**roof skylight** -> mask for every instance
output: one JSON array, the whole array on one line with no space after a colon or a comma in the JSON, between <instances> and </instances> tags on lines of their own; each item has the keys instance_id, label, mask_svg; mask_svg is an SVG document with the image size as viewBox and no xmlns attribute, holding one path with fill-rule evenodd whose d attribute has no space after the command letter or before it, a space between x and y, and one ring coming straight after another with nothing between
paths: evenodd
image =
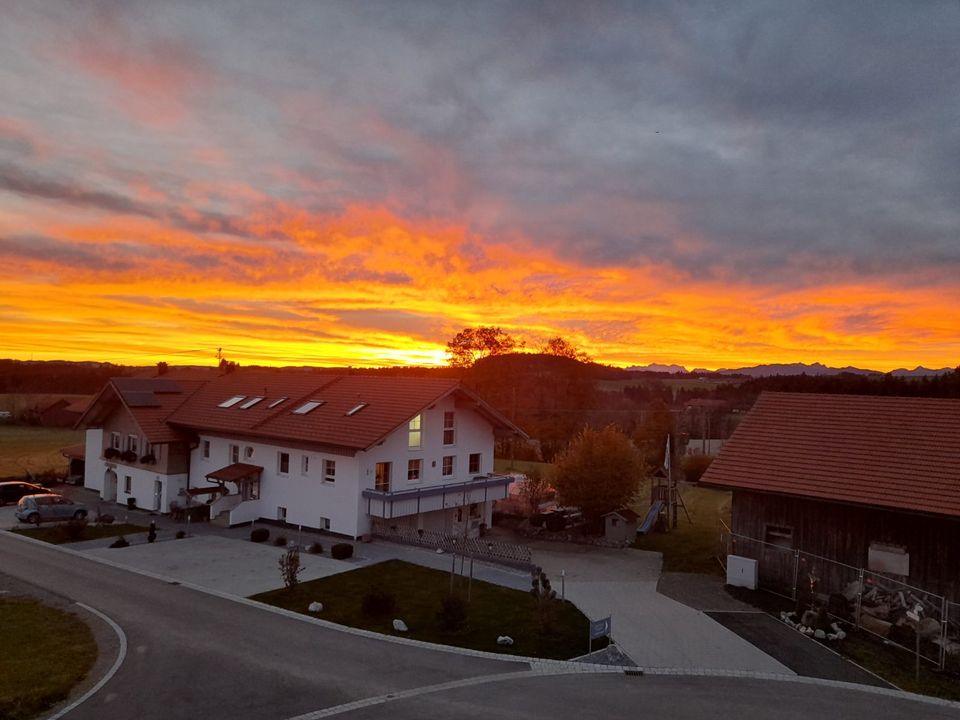
<instances>
[{"instance_id":1,"label":"roof skylight","mask_svg":"<svg viewBox=\"0 0 960 720\"><path fill-rule=\"evenodd\" d=\"M248 400L241 405L240 404L240 409L247 409L252 407L263 400L264 400L264 396L257 396Z\"/></svg>"},{"instance_id":2,"label":"roof skylight","mask_svg":"<svg viewBox=\"0 0 960 720\"><path fill-rule=\"evenodd\" d=\"M306 402L292 411L292 414L305 415L317 408L325 403L325 401L319 400L311 400Z\"/></svg>"},{"instance_id":3,"label":"roof skylight","mask_svg":"<svg viewBox=\"0 0 960 720\"><path fill-rule=\"evenodd\" d=\"M281 397L269 403L268 408L273 408L279 405L288 399L288 397Z\"/></svg>"},{"instance_id":4,"label":"roof skylight","mask_svg":"<svg viewBox=\"0 0 960 720\"><path fill-rule=\"evenodd\" d=\"M357 413L369 404L365 402L360 402L350 410L346 414L346 416L351 416Z\"/></svg>"},{"instance_id":5,"label":"roof skylight","mask_svg":"<svg viewBox=\"0 0 960 720\"><path fill-rule=\"evenodd\" d=\"M224 408L229 408L244 400L247 397L244 395L235 395L220 403L217 407Z\"/></svg>"}]
</instances>

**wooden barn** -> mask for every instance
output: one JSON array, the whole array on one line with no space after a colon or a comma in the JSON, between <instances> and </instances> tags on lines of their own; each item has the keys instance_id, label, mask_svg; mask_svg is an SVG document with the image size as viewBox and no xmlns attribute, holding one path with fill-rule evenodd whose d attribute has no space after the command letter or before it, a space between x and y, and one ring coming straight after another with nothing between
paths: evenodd
<instances>
[{"instance_id":1,"label":"wooden barn","mask_svg":"<svg viewBox=\"0 0 960 720\"><path fill-rule=\"evenodd\" d=\"M779 554L785 572L794 573L790 549L881 573L960 602L960 400L944 399L764 392L704 475L700 483L732 491L732 533L765 542L753 545L769 565ZM783 577L785 587L797 580Z\"/></svg>"}]
</instances>

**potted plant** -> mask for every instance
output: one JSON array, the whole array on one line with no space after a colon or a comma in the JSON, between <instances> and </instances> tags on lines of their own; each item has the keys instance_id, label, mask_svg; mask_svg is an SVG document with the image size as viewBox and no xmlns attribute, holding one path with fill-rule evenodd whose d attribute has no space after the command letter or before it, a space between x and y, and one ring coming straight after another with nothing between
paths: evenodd
<instances>
[{"instance_id":1,"label":"potted plant","mask_svg":"<svg viewBox=\"0 0 960 720\"><path fill-rule=\"evenodd\" d=\"M153 464L156 462L156 458L153 453L149 453L144 455L139 459L142 464Z\"/></svg>"},{"instance_id":2,"label":"potted plant","mask_svg":"<svg viewBox=\"0 0 960 720\"><path fill-rule=\"evenodd\" d=\"M123 452L120 457L123 461L128 463L136 461L138 456L135 452L129 450Z\"/></svg>"},{"instance_id":3,"label":"potted plant","mask_svg":"<svg viewBox=\"0 0 960 720\"><path fill-rule=\"evenodd\" d=\"M116 448L110 447L105 449L103 455L105 459L115 459L119 457L120 453Z\"/></svg>"}]
</instances>

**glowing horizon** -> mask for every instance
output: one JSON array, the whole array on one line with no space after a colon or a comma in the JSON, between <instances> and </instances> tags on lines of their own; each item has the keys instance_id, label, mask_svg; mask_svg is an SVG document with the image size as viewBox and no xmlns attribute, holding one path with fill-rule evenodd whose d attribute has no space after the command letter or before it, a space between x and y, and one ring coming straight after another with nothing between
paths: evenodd
<instances>
[{"instance_id":1,"label":"glowing horizon","mask_svg":"<svg viewBox=\"0 0 960 720\"><path fill-rule=\"evenodd\" d=\"M837 11L826 29L832 57L822 58L819 34L801 31L811 9L723 11L709 22L682 5L673 14L609 3L581 12L451 4L443 14L405 3L372 11L349 4L293 5L284 13L209 3L174 8L94 3L85 11L72 6L12 9L0 29L0 257L5 272L0 297L0 357L212 365L217 348L240 365L444 365L446 342L466 326L497 325L532 347L560 334L602 363L621 367L654 363L711 369L798 362L885 370L960 365L960 212L951 189L960 186L953 158L950 58L960 53L935 16L903 27L901 10L889 9L866 20ZM898 40L879 49L870 37L893 28ZM785 36L797 40L795 59L775 51ZM529 42L517 42L505 29L530 28Z\"/></svg>"}]
</instances>

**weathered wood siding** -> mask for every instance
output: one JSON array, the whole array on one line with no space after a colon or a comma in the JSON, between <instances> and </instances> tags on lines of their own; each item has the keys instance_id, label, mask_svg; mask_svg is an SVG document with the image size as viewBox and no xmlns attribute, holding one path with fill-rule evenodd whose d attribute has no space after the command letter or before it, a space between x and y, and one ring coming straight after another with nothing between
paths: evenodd
<instances>
[{"instance_id":1,"label":"weathered wood siding","mask_svg":"<svg viewBox=\"0 0 960 720\"><path fill-rule=\"evenodd\" d=\"M793 531L792 548L857 567L868 568L868 550L871 542L905 547L910 556L910 575L906 582L929 591L946 594L955 601L960 601L960 519L884 510L817 500L739 490L733 490L731 528L735 533L762 540L766 539L768 526L788 527Z\"/></svg>"}]
</instances>

